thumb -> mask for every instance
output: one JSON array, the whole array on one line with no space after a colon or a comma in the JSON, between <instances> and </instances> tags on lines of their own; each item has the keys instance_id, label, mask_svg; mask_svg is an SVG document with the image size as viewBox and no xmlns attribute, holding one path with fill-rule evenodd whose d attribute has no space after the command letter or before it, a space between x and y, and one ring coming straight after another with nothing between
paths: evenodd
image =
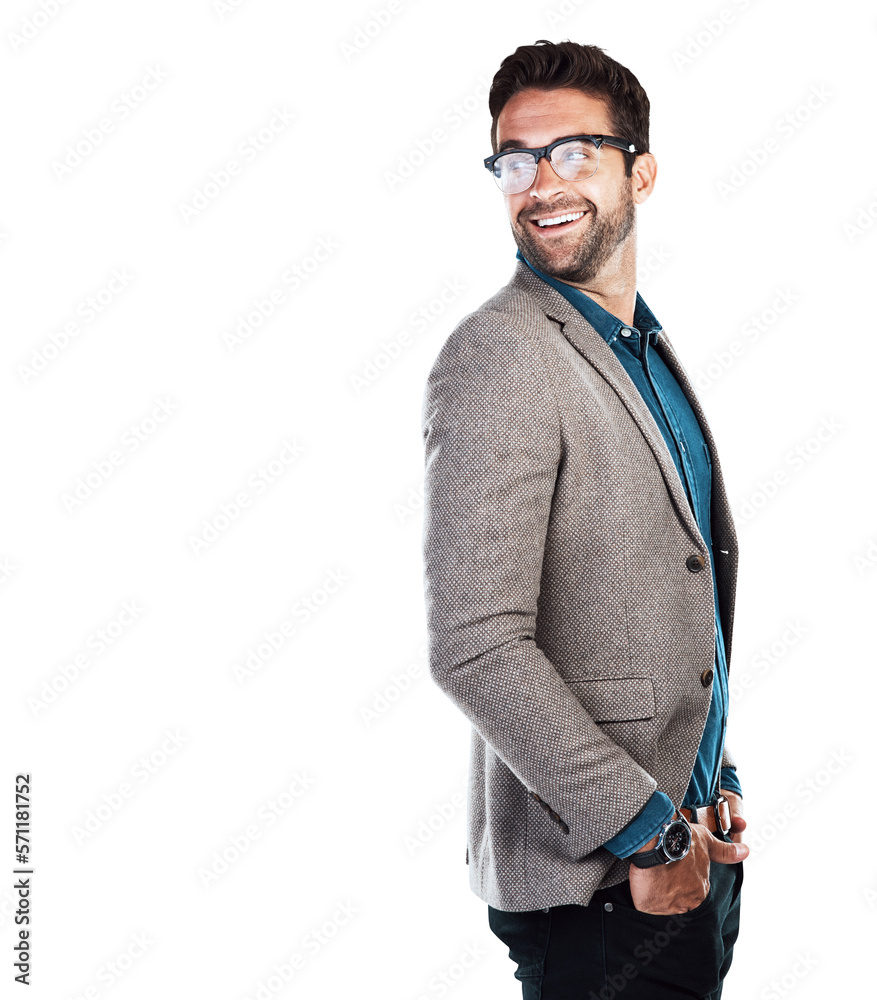
<instances>
[{"instance_id":1,"label":"thumb","mask_svg":"<svg viewBox=\"0 0 877 1000\"><path fill-rule=\"evenodd\" d=\"M710 859L721 863L730 864L741 861L749 855L750 851L749 846L742 843L728 843L711 834L708 844Z\"/></svg>"}]
</instances>

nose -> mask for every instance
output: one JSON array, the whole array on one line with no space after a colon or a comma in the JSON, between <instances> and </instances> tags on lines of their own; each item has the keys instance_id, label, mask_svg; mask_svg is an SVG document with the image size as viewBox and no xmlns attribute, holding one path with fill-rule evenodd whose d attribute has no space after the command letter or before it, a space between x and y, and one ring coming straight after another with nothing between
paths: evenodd
<instances>
[{"instance_id":1,"label":"nose","mask_svg":"<svg viewBox=\"0 0 877 1000\"><path fill-rule=\"evenodd\" d=\"M557 174L546 155L538 160L536 175L529 190L530 196L538 200L548 202L554 194L563 190L564 182Z\"/></svg>"}]
</instances>

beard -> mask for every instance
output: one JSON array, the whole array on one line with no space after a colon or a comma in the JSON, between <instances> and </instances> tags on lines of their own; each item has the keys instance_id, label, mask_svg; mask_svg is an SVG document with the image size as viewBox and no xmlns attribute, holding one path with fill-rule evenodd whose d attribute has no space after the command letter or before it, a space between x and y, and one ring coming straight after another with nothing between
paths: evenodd
<instances>
[{"instance_id":1,"label":"beard","mask_svg":"<svg viewBox=\"0 0 877 1000\"><path fill-rule=\"evenodd\" d=\"M628 236L635 225L635 203L628 184L622 184L619 202L612 210L598 213L592 202L585 200L583 204L568 206L560 204L530 208L528 216L519 227L512 224L512 232L521 254L537 268L560 280L585 284L594 280L619 246ZM587 224L584 232L557 239L543 240L533 229L529 216L547 212L554 214L565 211L573 212L584 210L588 211Z\"/></svg>"}]
</instances>

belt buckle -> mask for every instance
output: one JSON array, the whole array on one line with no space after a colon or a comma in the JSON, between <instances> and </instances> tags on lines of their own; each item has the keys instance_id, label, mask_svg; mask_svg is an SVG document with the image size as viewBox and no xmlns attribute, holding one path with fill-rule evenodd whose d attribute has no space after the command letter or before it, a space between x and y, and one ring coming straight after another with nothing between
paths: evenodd
<instances>
[{"instance_id":1,"label":"belt buckle","mask_svg":"<svg viewBox=\"0 0 877 1000\"><path fill-rule=\"evenodd\" d=\"M730 804L724 795L720 794L712 804L717 830L720 830L725 836L729 833L731 826Z\"/></svg>"}]
</instances>

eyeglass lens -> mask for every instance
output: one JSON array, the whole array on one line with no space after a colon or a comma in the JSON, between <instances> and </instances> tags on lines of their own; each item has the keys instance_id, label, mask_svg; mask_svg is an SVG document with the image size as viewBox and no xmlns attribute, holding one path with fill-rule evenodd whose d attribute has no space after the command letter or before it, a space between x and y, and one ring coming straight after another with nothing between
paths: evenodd
<instances>
[{"instance_id":1,"label":"eyeglass lens","mask_svg":"<svg viewBox=\"0 0 877 1000\"><path fill-rule=\"evenodd\" d=\"M552 150L549 158L552 166L559 177L566 180L584 180L596 173L599 160L599 148L592 140L576 139L560 144ZM496 159L493 169L494 178L502 191L507 194L518 193L528 188L532 183L537 171L536 157L530 152L510 151Z\"/></svg>"}]
</instances>

